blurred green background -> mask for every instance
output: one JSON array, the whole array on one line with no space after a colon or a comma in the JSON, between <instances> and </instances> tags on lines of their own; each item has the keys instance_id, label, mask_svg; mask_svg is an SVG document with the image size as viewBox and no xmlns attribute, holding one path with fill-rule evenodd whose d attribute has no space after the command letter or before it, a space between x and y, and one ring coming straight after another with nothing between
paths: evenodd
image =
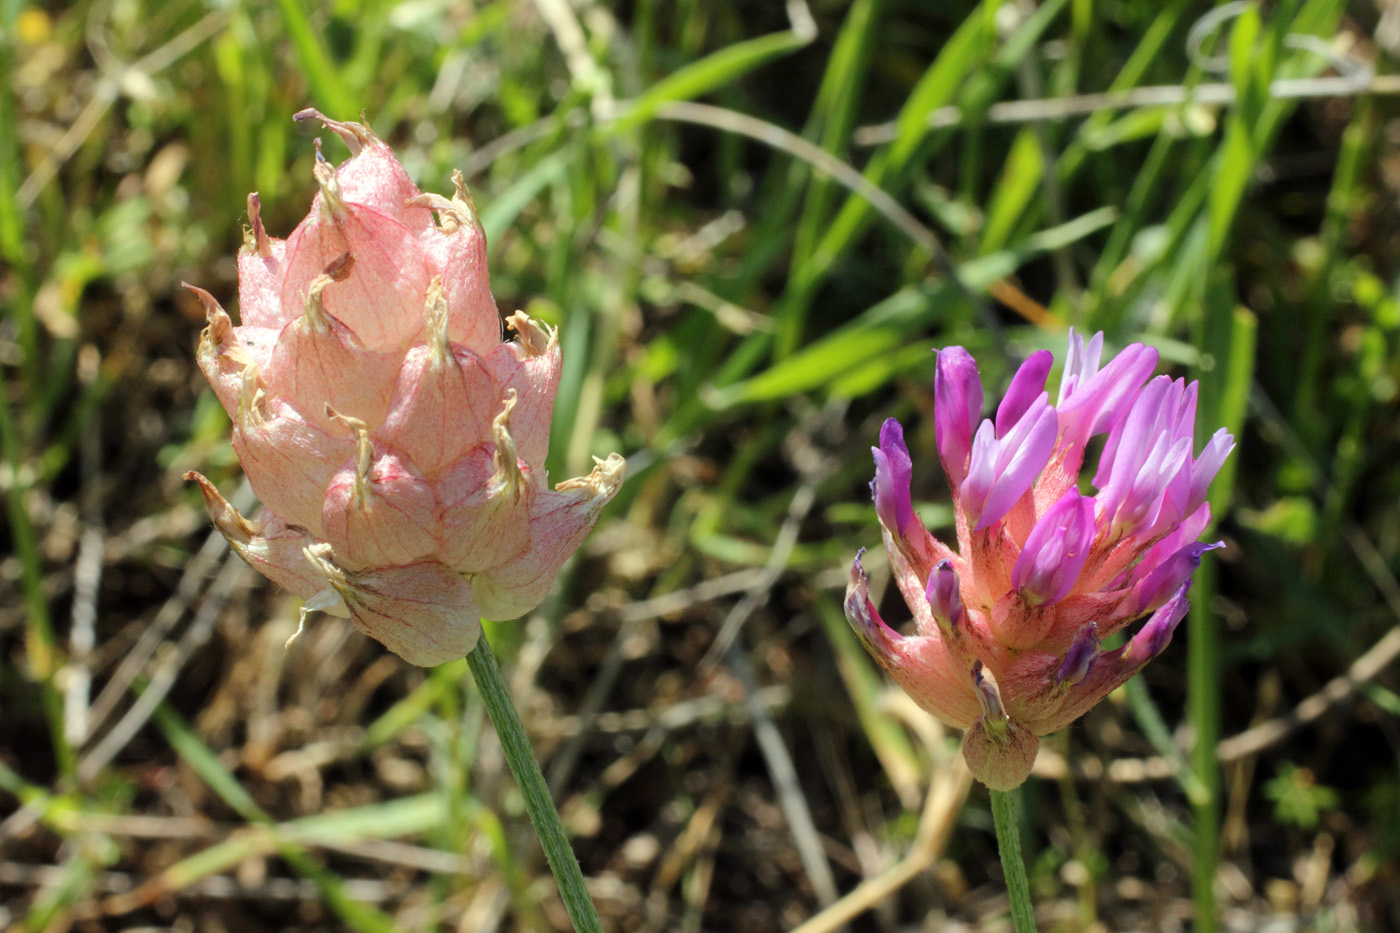
<instances>
[{"instance_id":1,"label":"blurred green background","mask_svg":"<svg viewBox=\"0 0 1400 933\"><path fill-rule=\"evenodd\" d=\"M20 930L561 930L566 922L464 665L411 669L337 620L321 618L287 651L298 607L228 555L180 474L197 467L229 491L240 483L224 414L192 363L203 312L180 281L203 285L233 310L246 193L258 190L269 231L284 237L308 208L315 129L290 120L307 105L344 120L363 113L425 190L449 191L451 169L464 171L488 232L496 300L560 326L565 363L550 455L555 478L583 473L590 454L626 452L632 476L549 602L529 620L491 629L609 930L1006 930L986 795L957 778L956 740L891 689L846 629L839 603L851 554L880 540L867 486L879 422L900 417L915 460L915 502L935 534L947 533L951 510L932 444L932 348L958 342L977 355L991 396L1034 348L1063 349L1067 326L1158 346L1170 371L1202 380L1200 429L1229 425L1240 445L1213 490L1222 550L1198 573L1192 617L1146 675L1051 741L1025 794L1024 833L1043 930L1400 930L1400 685L1388 664L1400 648L1397 296L1400 13L1372 1L1285 0L1267 5L1063 0L1041 2L557 0L272 3L103 0L42 4L0 0L0 482L5 498L0 583L0 926Z\"/></svg>"}]
</instances>

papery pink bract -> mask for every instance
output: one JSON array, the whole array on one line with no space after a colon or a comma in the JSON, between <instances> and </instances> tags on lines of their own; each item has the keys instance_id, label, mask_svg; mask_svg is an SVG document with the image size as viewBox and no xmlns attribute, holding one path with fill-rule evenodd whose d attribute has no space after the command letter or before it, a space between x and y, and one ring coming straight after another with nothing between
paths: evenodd
<instances>
[{"instance_id":1,"label":"papery pink bract","mask_svg":"<svg viewBox=\"0 0 1400 933\"><path fill-rule=\"evenodd\" d=\"M1103 337L1085 340L1072 331L1057 404L1050 405L1044 385L1053 361L1046 350L1032 355L1018 370L993 419L981 419L982 389L976 363L961 346L938 351L934 403L937 449L952 488L957 540L956 552L929 534L913 512L910 489L913 467L899 424L891 419L882 427L873 492L893 575L915 622L915 633L904 637L879 618L859 555L852 568L845 604L848 619L868 651L910 696L945 723L964 729L963 753L975 776L994 789L1007 790L1026 780L1034 761L1039 738L1072 722L1162 652L1185 614L1192 573L1207 551L1224 545L1197 541L1211 520L1205 492L1235 443L1227 430L1218 430L1198 455L1193 446L1197 385L1163 376L1150 380L1157 351L1135 343L1101 367ZM1093 480L1094 496L1079 493L1080 468L1090 439L1107 434ZM1121 648L1104 652L1101 642L1150 612L1150 617Z\"/></svg>"},{"instance_id":2,"label":"papery pink bract","mask_svg":"<svg viewBox=\"0 0 1400 933\"><path fill-rule=\"evenodd\" d=\"M196 472L210 514L235 551L259 571L306 601L306 609L345 617L411 663L429 666L462 656L476 646L481 618L512 619L540 604L562 564L581 542L624 479L625 461L614 453L588 476L548 487L544 463L561 358L556 333L518 311L506 320L517 339L505 343L487 275L484 231L459 173L452 197L420 193L387 145L362 124L334 122L309 109L295 119L319 119L349 146L351 157L334 167L318 153L313 173L319 189L309 214L284 242L266 234L256 193L248 198L250 225L238 258L240 327L203 290L194 289L210 319L199 344L198 362L234 423L233 444L251 484L265 507L255 522L243 518Z\"/></svg>"}]
</instances>

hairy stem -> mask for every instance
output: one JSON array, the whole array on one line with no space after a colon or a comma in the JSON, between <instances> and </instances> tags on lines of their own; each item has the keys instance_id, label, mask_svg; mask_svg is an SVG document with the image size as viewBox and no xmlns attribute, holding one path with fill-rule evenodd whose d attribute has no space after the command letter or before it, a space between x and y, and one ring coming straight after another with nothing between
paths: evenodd
<instances>
[{"instance_id":1,"label":"hairy stem","mask_svg":"<svg viewBox=\"0 0 1400 933\"><path fill-rule=\"evenodd\" d=\"M1035 933L1036 929L1030 895L1028 879L1021 849L1020 830L1017 812L1016 791L1001 791L991 790L990 795L1000 858L1010 901L1010 909L1016 933Z\"/></svg>"},{"instance_id":2,"label":"hairy stem","mask_svg":"<svg viewBox=\"0 0 1400 933\"><path fill-rule=\"evenodd\" d=\"M568 841L559 815L487 639L483 632L476 647L466 656L470 669L501 742L511 771L521 790L528 813L542 845L568 915L577 933L602 933L602 927L595 907L587 891L579 863Z\"/></svg>"}]
</instances>

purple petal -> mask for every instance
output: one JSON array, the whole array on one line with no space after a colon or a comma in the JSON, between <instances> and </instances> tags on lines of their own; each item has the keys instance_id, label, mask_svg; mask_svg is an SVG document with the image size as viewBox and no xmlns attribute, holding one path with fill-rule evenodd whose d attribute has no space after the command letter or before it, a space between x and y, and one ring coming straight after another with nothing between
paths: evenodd
<instances>
[{"instance_id":1,"label":"purple petal","mask_svg":"<svg viewBox=\"0 0 1400 933\"><path fill-rule=\"evenodd\" d=\"M1181 381L1162 376L1151 381L1138 395L1124 418L1111 431L1093 483L1101 489L1098 497L1100 518L1110 524L1116 536L1138 532L1158 534L1185 516L1190 506L1192 432L1189 420L1195 408L1195 392Z\"/></svg>"},{"instance_id":2,"label":"purple petal","mask_svg":"<svg viewBox=\"0 0 1400 933\"><path fill-rule=\"evenodd\" d=\"M1053 354L1046 350L1040 350L1030 355L1017 370L997 411L995 424L998 436L1003 436L1016 424L1045 389L1045 383L1054 361Z\"/></svg>"},{"instance_id":3,"label":"purple petal","mask_svg":"<svg viewBox=\"0 0 1400 933\"><path fill-rule=\"evenodd\" d=\"M951 561L943 558L931 571L925 592L933 615L943 633L950 635L956 631L963 621L964 611L960 595L959 582Z\"/></svg>"},{"instance_id":4,"label":"purple petal","mask_svg":"<svg viewBox=\"0 0 1400 933\"><path fill-rule=\"evenodd\" d=\"M1103 334L1096 334L1088 348L1084 348L1082 337L1071 333L1068 358L1057 407L1061 432L1067 445L1083 445L1093 436L1110 431L1121 419L1142 385L1156 367L1158 357L1156 349L1140 344L1129 345L1100 371L1097 367Z\"/></svg>"},{"instance_id":5,"label":"purple petal","mask_svg":"<svg viewBox=\"0 0 1400 933\"><path fill-rule=\"evenodd\" d=\"M935 373L935 418L936 440L940 458L952 486L956 487L966 477L974 427L981 415L983 396L979 373L975 361L965 349L959 346L951 346L938 351Z\"/></svg>"},{"instance_id":6,"label":"purple petal","mask_svg":"<svg viewBox=\"0 0 1400 933\"><path fill-rule=\"evenodd\" d=\"M1191 470L1191 479L1189 496L1186 511L1192 511L1205 501L1208 487L1218 473L1224 462L1235 446L1234 437L1223 427L1216 431L1200 455L1196 458Z\"/></svg>"},{"instance_id":7,"label":"purple petal","mask_svg":"<svg viewBox=\"0 0 1400 933\"><path fill-rule=\"evenodd\" d=\"M1165 604L1172 594L1190 581L1205 552L1226 546L1221 540L1213 543L1195 542L1182 547L1144 576L1134 589L1137 607L1135 613L1141 613L1154 610Z\"/></svg>"},{"instance_id":8,"label":"purple petal","mask_svg":"<svg viewBox=\"0 0 1400 933\"><path fill-rule=\"evenodd\" d=\"M1087 558L1095 536L1094 500L1081 496L1077 489L1071 489L1040 518L1027 537L1025 545L1013 568L1012 584L1026 604L1031 607L1059 602L1069 594L1077 580Z\"/></svg>"},{"instance_id":9,"label":"purple petal","mask_svg":"<svg viewBox=\"0 0 1400 933\"><path fill-rule=\"evenodd\" d=\"M1105 489L1112 481L1121 451L1123 458L1141 462L1142 451L1156 441L1158 421L1172 388L1172 380L1166 376L1159 376L1147 384L1136 397L1126 414L1109 433L1093 482L1096 488Z\"/></svg>"},{"instance_id":10,"label":"purple petal","mask_svg":"<svg viewBox=\"0 0 1400 933\"><path fill-rule=\"evenodd\" d=\"M877 514L886 528L896 537L903 537L908 529L916 520L912 505L910 489L912 477L912 463L904 440L902 426L894 418L885 420L880 433L880 446L871 450L876 466L876 476L872 487Z\"/></svg>"},{"instance_id":11,"label":"purple petal","mask_svg":"<svg viewBox=\"0 0 1400 933\"><path fill-rule=\"evenodd\" d=\"M1136 667L1140 667L1160 654L1169 644L1176 627L1184 617L1189 607L1186 596L1190 586L1189 580L1181 586L1168 601L1161 606L1132 638L1123 657Z\"/></svg>"},{"instance_id":12,"label":"purple petal","mask_svg":"<svg viewBox=\"0 0 1400 933\"><path fill-rule=\"evenodd\" d=\"M1065 685L1072 686L1080 683L1091 673L1097 661L1101 648L1097 623L1090 622L1079 629L1065 657L1064 661L1054 676L1054 685L1059 686Z\"/></svg>"},{"instance_id":13,"label":"purple petal","mask_svg":"<svg viewBox=\"0 0 1400 933\"><path fill-rule=\"evenodd\" d=\"M1197 510L1144 553L1136 565L1121 578L1112 588L1123 588L1127 586L1135 586L1154 570L1184 547L1198 540L1210 523L1211 513L1209 503L1203 503Z\"/></svg>"},{"instance_id":14,"label":"purple petal","mask_svg":"<svg viewBox=\"0 0 1400 933\"><path fill-rule=\"evenodd\" d=\"M1087 346L1082 335L1077 333L1072 326L1069 332L1066 357L1057 406L1064 404L1079 386L1091 378L1098 370L1102 352L1103 332L1096 333Z\"/></svg>"},{"instance_id":15,"label":"purple petal","mask_svg":"<svg viewBox=\"0 0 1400 933\"><path fill-rule=\"evenodd\" d=\"M994 439L991 421L985 421L978 431L969 465L969 477L960 490L968 520L980 532L1003 518L1035 481L1047 462L1055 446L1057 431L1055 412L1048 404L1048 398L1043 392L1005 437Z\"/></svg>"}]
</instances>

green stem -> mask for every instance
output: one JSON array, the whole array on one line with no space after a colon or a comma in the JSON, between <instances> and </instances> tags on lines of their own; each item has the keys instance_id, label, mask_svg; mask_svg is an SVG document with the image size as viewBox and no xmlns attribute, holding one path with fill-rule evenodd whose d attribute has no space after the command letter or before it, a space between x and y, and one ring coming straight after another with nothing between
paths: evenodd
<instances>
[{"instance_id":1,"label":"green stem","mask_svg":"<svg viewBox=\"0 0 1400 933\"><path fill-rule=\"evenodd\" d=\"M542 845L568 915L577 933L602 933L602 927L595 907L587 891L579 864L567 839L562 822L486 637L483 632L475 648L467 656L468 664L502 744L511 771L521 790L527 810Z\"/></svg>"},{"instance_id":2,"label":"green stem","mask_svg":"<svg viewBox=\"0 0 1400 933\"><path fill-rule=\"evenodd\" d=\"M1027 874L1021 849L1020 830L1017 812L1016 791L1004 791L989 790L1000 857L1009 897L1014 929L1018 933L1035 933L1036 929L1034 919Z\"/></svg>"}]
</instances>

